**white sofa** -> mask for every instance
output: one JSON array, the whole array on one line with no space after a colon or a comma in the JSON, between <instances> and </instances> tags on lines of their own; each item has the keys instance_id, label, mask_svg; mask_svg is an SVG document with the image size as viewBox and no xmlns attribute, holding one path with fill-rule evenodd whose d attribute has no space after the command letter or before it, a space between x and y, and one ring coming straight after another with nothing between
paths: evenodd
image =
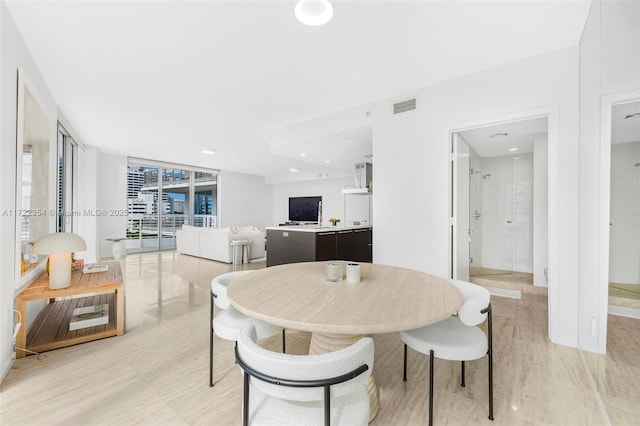
<instances>
[{"instance_id":1,"label":"white sofa","mask_svg":"<svg viewBox=\"0 0 640 426\"><path fill-rule=\"evenodd\" d=\"M243 226L220 228L195 227L188 225L183 225L181 230L176 231L176 244L178 253L204 258L227 263L233 263L231 242L235 240L251 240L250 259L257 259L265 257L265 231L259 229L253 226Z\"/></svg>"}]
</instances>

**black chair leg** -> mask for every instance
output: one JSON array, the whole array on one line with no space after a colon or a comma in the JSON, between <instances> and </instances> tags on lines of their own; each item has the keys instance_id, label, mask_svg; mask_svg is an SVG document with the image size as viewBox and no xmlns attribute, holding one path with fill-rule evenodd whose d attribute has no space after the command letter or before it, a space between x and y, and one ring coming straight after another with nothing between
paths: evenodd
<instances>
[{"instance_id":1,"label":"black chair leg","mask_svg":"<svg viewBox=\"0 0 640 426\"><path fill-rule=\"evenodd\" d=\"M461 361L461 387L465 387L465 361Z\"/></svg>"},{"instance_id":2,"label":"black chair leg","mask_svg":"<svg viewBox=\"0 0 640 426\"><path fill-rule=\"evenodd\" d=\"M325 387L324 385L324 426L330 426L331 422L330 396L330 386L326 385Z\"/></svg>"},{"instance_id":3,"label":"black chair leg","mask_svg":"<svg viewBox=\"0 0 640 426\"><path fill-rule=\"evenodd\" d=\"M242 418L243 426L249 426L249 396L250 392L249 373L243 372L244 379L243 382L243 413Z\"/></svg>"},{"instance_id":4,"label":"black chair leg","mask_svg":"<svg viewBox=\"0 0 640 426\"><path fill-rule=\"evenodd\" d=\"M286 343L285 330L283 327L282 334L282 353L286 353Z\"/></svg>"},{"instance_id":5,"label":"black chair leg","mask_svg":"<svg viewBox=\"0 0 640 426\"><path fill-rule=\"evenodd\" d=\"M213 378L213 347L214 333L212 319L213 321L214 305L213 296L212 294L210 304L210 354L209 358L210 364L210 371L209 378L210 380L209 387L214 387Z\"/></svg>"},{"instance_id":6,"label":"black chair leg","mask_svg":"<svg viewBox=\"0 0 640 426\"><path fill-rule=\"evenodd\" d=\"M429 426L432 426L433 422L433 416L434 382L434 351L430 349L430 361L429 359L430 366L429 399Z\"/></svg>"},{"instance_id":7,"label":"black chair leg","mask_svg":"<svg viewBox=\"0 0 640 426\"><path fill-rule=\"evenodd\" d=\"M407 346L408 345L404 344L404 360L403 377L403 381L407 381Z\"/></svg>"},{"instance_id":8,"label":"black chair leg","mask_svg":"<svg viewBox=\"0 0 640 426\"><path fill-rule=\"evenodd\" d=\"M488 376L489 388L489 419L493 421L494 420L493 411L493 373L492 350L492 315L491 304L489 304L488 309L488 366L488 370L489 378Z\"/></svg>"}]
</instances>

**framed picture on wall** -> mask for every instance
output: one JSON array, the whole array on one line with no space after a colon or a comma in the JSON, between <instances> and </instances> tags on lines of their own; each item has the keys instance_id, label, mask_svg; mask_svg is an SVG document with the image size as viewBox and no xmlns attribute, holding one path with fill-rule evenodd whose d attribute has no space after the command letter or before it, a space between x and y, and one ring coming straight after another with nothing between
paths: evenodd
<instances>
[{"instance_id":1,"label":"framed picture on wall","mask_svg":"<svg viewBox=\"0 0 640 426\"><path fill-rule=\"evenodd\" d=\"M19 263L16 285L18 288L41 272L43 259L33 255L31 248L33 242L53 231L52 227L55 222L54 190L55 186L55 144L51 142L55 120L47 115L44 105L34 86L22 69L18 69L17 80L16 165L16 259Z\"/></svg>"}]
</instances>

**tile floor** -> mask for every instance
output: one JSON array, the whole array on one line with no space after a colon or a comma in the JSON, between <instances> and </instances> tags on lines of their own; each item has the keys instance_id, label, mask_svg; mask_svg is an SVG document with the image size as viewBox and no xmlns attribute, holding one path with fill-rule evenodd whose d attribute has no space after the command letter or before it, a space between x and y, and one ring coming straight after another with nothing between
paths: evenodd
<instances>
[{"instance_id":1,"label":"tile floor","mask_svg":"<svg viewBox=\"0 0 640 426\"><path fill-rule=\"evenodd\" d=\"M126 335L47 352L38 359L32 356L17 361L0 388L0 425L240 425L242 376L233 361L233 343L216 339L215 373L216 387L208 388L208 329L210 279L216 275L233 269L230 265L179 255L173 252L128 255L123 261L126 278ZM550 343L547 338L547 300L545 296L524 294L521 300L494 297L495 422L487 420L486 383L487 359L467 363L467 388L459 387L459 363L436 361L435 423L453 425L602 425L608 422L598 402L591 377L578 350ZM379 388L381 409L372 425L420 425L426 423L428 386L428 357L414 352L409 352L409 381L402 382L402 344L398 334L375 335L376 359L373 372ZM611 318L609 354L594 360L608 416L615 425L637 424L640 414L640 331L637 320ZM308 349L309 334L290 330L287 334L287 351L302 354ZM277 351L280 345L279 335L264 341L263 345ZM251 269L265 267L262 262L248 265Z\"/></svg>"}]
</instances>

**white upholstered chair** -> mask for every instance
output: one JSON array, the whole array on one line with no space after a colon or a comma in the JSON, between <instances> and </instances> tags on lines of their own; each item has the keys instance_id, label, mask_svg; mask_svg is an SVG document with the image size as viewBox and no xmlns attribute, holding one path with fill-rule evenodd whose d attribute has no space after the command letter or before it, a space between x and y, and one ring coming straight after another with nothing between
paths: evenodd
<instances>
[{"instance_id":1,"label":"white upholstered chair","mask_svg":"<svg viewBox=\"0 0 640 426\"><path fill-rule=\"evenodd\" d=\"M272 352L257 345L255 329L250 325L243 328L238 339L236 351L236 359L244 374L243 405L243 425L272 425L285 426L320 425L324 418L324 425L367 426L369 418L369 396L365 383L370 376L374 355L374 347L372 338L363 338L346 348L333 352L314 355L295 355Z\"/></svg>"},{"instance_id":2,"label":"white upholstered chair","mask_svg":"<svg viewBox=\"0 0 640 426\"><path fill-rule=\"evenodd\" d=\"M253 271L236 271L227 273L212 278L211 287L210 316L210 387L214 387L213 376L213 350L214 334L223 339L228 340L237 341L240 331L245 324L252 324L255 328L258 339L266 338L276 334L282 330L282 349L285 353L285 334L284 329L279 328L260 320L249 317L241 313L231 306L227 296L227 286L236 278ZM219 314L214 316L214 305L223 310Z\"/></svg>"},{"instance_id":3,"label":"white upholstered chair","mask_svg":"<svg viewBox=\"0 0 640 426\"><path fill-rule=\"evenodd\" d=\"M493 421L493 390L492 367L492 322L490 298L489 290L475 284L457 280L450 281L462 292L463 303L456 316L452 316L435 324L407 331L401 332L401 337L404 343L404 380L407 381L407 346L419 352L430 355L429 410L429 425L433 424L433 408L434 358L457 361L461 361L461 386L465 387L465 361L476 360L488 354L488 379L489 419ZM488 334L484 333L477 325L483 322L488 316Z\"/></svg>"}]
</instances>

